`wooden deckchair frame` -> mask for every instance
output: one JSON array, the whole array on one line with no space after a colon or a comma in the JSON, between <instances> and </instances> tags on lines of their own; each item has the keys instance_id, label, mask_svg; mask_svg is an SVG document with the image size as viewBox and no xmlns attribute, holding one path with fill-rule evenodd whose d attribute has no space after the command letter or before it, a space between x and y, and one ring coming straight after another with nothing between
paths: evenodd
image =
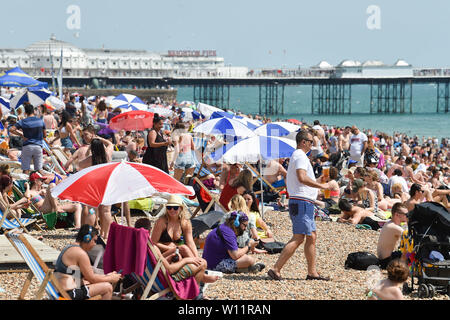
<instances>
[{"instance_id":1,"label":"wooden deckchair frame","mask_svg":"<svg viewBox=\"0 0 450 320\"><path fill-rule=\"evenodd\" d=\"M62 298L68 300L72 300L66 291L61 288L57 279L54 274L54 270L49 268L45 262L41 259L39 255L34 248L28 241L23 234L19 234L18 238L24 245L36 261L45 274L45 278L40 285L35 296L35 300L41 300L44 294L47 284L50 282L58 292ZM18 299L21 300L25 300L25 296L28 290L34 275L33 271L30 268L30 271L25 282ZM9 232L8 231L7 236L8 239L19 254L22 255L21 251L16 246L14 242L8 236ZM101 299L101 295L95 296L87 300L97 300ZM12 231L17 232L16 229Z\"/></svg>"},{"instance_id":2,"label":"wooden deckchair frame","mask_svg":"<svg viewBox=\"0 0 450 320\"><path fill-rule=\"evenodd\" d=\"M41 231L43 231L43 229L37 224L37 220L35 219L31 219L31 221L25 225L21 222L19 218L15 215L13 211L10 210L9 204L5 204L2 198L0 201L2 204L6 209L3 213L3 217L0 221L0 228L6 230L4 231L9 231L9 230L3 227L3 224L9 214L11 214L12 215L14 220L16 220L20 227L21 228L27 233L29 233L29 231L25 228L28 226L34 226Z\"/></svg>"},{"instance_id":3,"label":"wooden deckchair frame","mask_svg":"<svg viewBox=\"0 0 450 320\"><path fill-rule=\"evenodd\" d=\"M211 200L205 210L205 212L208 212L212 206L216 203L220 206L224 213L230 211L228 210L219 202L219 198L218 195L216 195L212 194L209 190L202 182L198 177L194 177L194 181L199 184L202 189L204 189L211 198ZM195 217L201 209L200 205L195 211L191 217L191 219Z\"/></svg>"},{"instance_id":4,"label":"wooden deckchair frame","mask_svg":"<svg viewBox=\"0 0 450 320\"><path fill-rule=\"evenodd\" d=\"M258 176L256 179L262 179L262 181L272 190L270 191L278 193L282 190L286 188L285 186L279 187L275 187L263 177L263 175L254 167L251 164L247 163L246 164L250 169L255 174ZM256 190L255 194L260 194L261 192L261 190L257 191ZM255 179L254 181L256 181Z\"/></svg>"},{"instance_id":5,"label":"wooden deckchair frame","mask_svg":"<svg viewBox=\"0 0 450 320\"><path fill-rule=\"evenodd\" d=\"M38 214L40 220L47 225L47 224L43 216L43 213L32 203L30 203L29 207L36 213ZM18 196L22 198L25 197L23 192L13 183L13 187L14 192L16 192ZM36 220L36 226L40 231L44 231L43 230L38 224L38 220ZM11 202L16 202L10 197L8 197Z\"/></svg>"}]
</instances>

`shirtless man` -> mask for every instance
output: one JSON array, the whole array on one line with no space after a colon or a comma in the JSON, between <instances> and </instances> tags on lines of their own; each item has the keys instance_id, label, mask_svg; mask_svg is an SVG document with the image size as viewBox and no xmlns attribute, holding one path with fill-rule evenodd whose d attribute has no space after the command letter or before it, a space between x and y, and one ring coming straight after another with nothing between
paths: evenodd
<instances>
[{"instance_id":1,"label":"shirtless man","mask_svg":"<svg viewBox=\"0 0 450 320\"><path fill-rule=\"evenodd\" d=\"M409 191L410 197L405 203L406 207L407 207L408 211L412 211L417 203L418 204L419 204L425 201L433 201L433 197L430 191L431 190L424 190L420 184L415 183L411 185L411 187Z\"/></svg>"},{"instance_id":2,"label":"shirtless man","mask_svg":"<svg viewBox=\"0 0 450 320\"><path fill-rule=\"evenodd\" d=\"M86 158L87 158L90 145L91 142L95 135L95 131L93 127L91 126L87 126L87 127L83 129L82 134L83 145L77 149L74 153L68 160L64 166L64 168L67 172L67 170L73 162L76 167L80 161Z\"/></svg>"},{"instance_id":3,"label":"shirtless man","mask_svg":"<svg viewBox=\"0 0 450 320\"><path fill-rule=\"evenodd\" d=\"M403 232L403 228L401 226L402 223L406 223L408 221L407 218L408 209L404 204L400 203L396 203L392 208L392 216L391 220L384 224L379 237L377 248L377 255L380 261L380 267L385 270L390 261L403 257L401 251L393 251L398 247L399 241Z\"/></svg>"},{"instance_id":4,"label":"shirtless man","mask_svg":"<svg viewBox=\"0 0 450 320\"><path fill-rule=\"evenodd\" d=\"M349 150L350 146L351 127L350 126L346 126L343 132L339 137L339 143L341 146L343 151Z\"/></svg>"},{"instance_id":5,"label":"shirtless man","mask_svg":"<svg viewBox=\"0 0 450 320\"><path fill-rule=\"evenodd\" d=\"M363 208L356 206L352 205L347 199L341 199L338 204L338 205L341 210L341 215L336 222L350 223L355 225L358 224L364 224L375 225L377 222L373 220L371 221L370 217L374 215L374 213Z\"/></svg>"},{"instance_id":6,"label":"shirtless man","mask_svg":"<svg viewBox=\"0 0 450 320\"><path fill-rule=\"evenodd\" d=\"M280 181L281 186L285 185L284 180L286 177L287 173L286 169L282 166L283 160L284 159L279 159L278 161L276 160L270 160L263 169L263 175L266 180L275 187L278 187L275 184Z\"/></svg>"}]
</instances>

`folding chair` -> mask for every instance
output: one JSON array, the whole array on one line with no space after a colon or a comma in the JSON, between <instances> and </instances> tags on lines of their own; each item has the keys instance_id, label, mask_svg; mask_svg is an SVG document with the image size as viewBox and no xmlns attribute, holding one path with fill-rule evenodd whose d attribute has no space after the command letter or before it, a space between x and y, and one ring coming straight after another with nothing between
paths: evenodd
<instances>
[{"instance_id":1,"label":"folding chair","mask_svg":"<svg viewBox=\"0 0 450 320\"><path fill-rule=\"evenodd\" d=\"M0 229L7 231L15 229L22 228L27 234L28 232L27 228L26 227L31 225L36 224L37 220L36 219L26 218L17 218L13 213L8 211L4 214L1 209L0 212ZM7 219L8 212L12 215L14 219L12 220Z\"/></svg>"},{"instance_id":2,"label":"folding chair","mask_svg":"<svg viewBox=\"0 0 450 320\"><path fill-rule=\"evenodd\" d=\"M40 231L44 230L39 226L38 222L40 222L44 223L49 227L50 227L47 222L48 221L44 218L44 214L33 204L31 202L28 207L28 209L22 209L23 212L27 214L32 214L32 215L36 220L36 226ZM25 180L15 180L14 179L12 191L13 189L14 198L8 197L11 203L18 201L24 197L24 187L23 182L27 181Z\"/></svg>"},{"instance_id":3,"label":"folding chair","mask_svg":"<svg viewBox=\"0 0 450 320\"><path fill-rule=\"evenodd\" d=\"M143 229L137 229L112 223L105 252L103 263L104 272L107 273L119 268L123 268L123 275L128 274L138 282L129 288L126 288L124 293L129 292L137 287L143 287L143 293L140 300L155 300L171 292L175 298L181 300L191 300L198 296L200 292L199 286L194 277L190 277L184 280L177 282L173 279L163 264L163 258L155 248L149 237L148 231ZM122 260L129 261L131 252L126 250L120 250L124 247L129 248L139 248L133 252L141 253L145 251L145 257L134 257L133 262L134 264L132 268ZM142 273L132 270L137 269L142 270Z\"/></svg>"},{"instance_id":4,"label":"folding chair","mask_svg":"<svg viewBox=\"0 0 450 320\"><path fill-rule=\"evenodd\" d=\"M40 285L34 299L37 300L41 300L45 291L51 300L71 300L70 296L68 295L66 291L62 290L53 272L40 257L36 251L24 236L23 234L16 230L6 233L6 236L16 250L22 257L30 269L30 272L26 280L18 299L23 301L33 278L36 277ZM89 300L98 300L102 296L95 296Z\"/></svg>"},{"instance_id":5,"label":"folding chair","mask_svg":"<svg viewBox=\"0 0 450 320\"><path fill-rule=\"evenodd\" d=\"M44 138L43 147L44 151L47 153L50 158L52 162L52 163L51 167L49 164L48 168L51 170L48 170L54 173L56 168L58 170L60 174L66 175L67 174L63 167L61 165L62 162L60 163L55 153L57 149L53 150L48 144L46 140ZM67 162L67 158L65 156L63 152L58 154L62 156L63 161Z\"/></svg>"},{"instance_id":6,"label":"folding chair","mask_svg":"<svg viewBox=\"0 0 450 320\"><path fill-rule=\"evenodd\" d=\"M198 184L203 191L211 198L211 201L207 204L206 208L202 208L201 204L190 218L194 218L197 215L200 210L201 208L203 212L203 213L207 213L212 207L213 209L213 205L216 204L224 211L222 212L228 212L228 211L219 201L219 194L212 193L203 183L198 177L194 177L194 182ZM199 197L199 195L196 196Z\"/></svg>"},{"instance_id":7,"label":"folding chair","mask_svg":"<svg viewBox=\"0 0 450 320\"><path fill-rule=\"evenodd\" d=\"M250 164L248 163L246 163L246 165L253 174L258 177L254 180L258 179L262 179L263 183L263 186L267 186L273 192L279 193L279 192L287 187L283 186L279 187L274 187L271 183L267 181L259 171ZM260 189L259 191L256 191L255 194L259 194L261 193Z\"/></svg>"}]
</instances>

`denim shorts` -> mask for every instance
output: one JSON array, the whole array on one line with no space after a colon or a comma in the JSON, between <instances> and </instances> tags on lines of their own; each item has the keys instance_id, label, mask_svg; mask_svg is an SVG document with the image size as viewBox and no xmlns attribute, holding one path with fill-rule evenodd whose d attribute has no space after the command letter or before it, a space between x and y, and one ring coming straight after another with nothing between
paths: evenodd
<instances>
[{"instance_id":1,"label":"denim shorts","mask_svg":"<svg viewBox=\"0 0 450 320\"><path fill-rule=\"evenodd\" d=\"M192 156L192 153L188 152L189 153L180 153L176 159L174 167L177 169L187 169L194 168L195 166L194 160Z\"/></svg>"},{"instance_id":2,"label":"denim shorts","mask_svg":"<svg viewBox=\"0 0 450 320\"><path fill-rule=\"evenodd\" d=\"M316 225L314 219L314 204L308 201L294 199L290 198L289 201L289 212L290 218L292 222L293 234L297 234L310 235L316 230Z\"/></svg>"},{"instance_id":3,"label":"denim shorts","mask_svg":"<svg viewBox=\"0 0 450 320\"><path fill-rule=\"evenodd\" d=\"M61 143L62 147L70 149L73 148L73 144L71 139L70 137L66 137L61 139Z\"/></svg>"}]
</instances>

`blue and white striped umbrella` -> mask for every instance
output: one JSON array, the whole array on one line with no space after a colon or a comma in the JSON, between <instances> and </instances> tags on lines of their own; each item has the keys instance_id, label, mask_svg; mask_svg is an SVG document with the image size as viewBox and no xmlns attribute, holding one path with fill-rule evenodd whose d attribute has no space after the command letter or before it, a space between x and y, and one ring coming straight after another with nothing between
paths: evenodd
<instances>
[{"instance_id":1,"label":"blue and white striped umbrella","mask_svg":"<svg viewBox=\"0 0 450 320\"><path fill-rule=\"evenodd\" d=\"M244 117L237 116L231 113L224 111L216 111L212 113L209 119L223 118L227 118L232 119L238 118L239 119Z\"/></svg>"},{"instance_id":2,"label":"blue and white striped umbrella","mask_svg":"<svg viewBox=\"0 0 450 320\"><path fill-rule=\"evenodd\" d=\"M10 101L7 99L3 97L0 97L0 106L3 114L9 113L10 111Z\"/></svg>"},{"instance_id":3,"label":"blue and white striped umbrella","mask_svg":"<svg viewBox=\"0 0 450 320\"><path fill-rule=\"evenodd\" d=\"M238 137L250 137L255 135L252 130L242 123L235 119L221 118L216 118L204 122L195 127L193 131L196 133L201 133L209 135L222 135Z\"/></svg>"},{"instance_id":4,"label":"blue and white striped umbrella","mask_svg":"<svg viewBox=\"0 0 450 320\"><path fill-rule=\"evenodd\" d=\"M197 120L205 117L200 113L197 111L187 107L181 109L183 121L186 121Z\"/></svg>"},{"instance_id":5,"label":"blue and white striped umbrella","mask_svg":"<svg viewBox=\"0 0 450 320\"><path fill-rule=\"evenodd\" d=\"M297 132L300 128L299 126L286 122L274 122L272 123L267 123L263 125L262 125L255 130L255 134L265 136L286 136L293 132Z\"/></svg>"},{"instance_id":6,"label":"blue and white striped umbrella","mask_svg":"<svg viewBox=\"0 0 450 320\"><path fill-rule=\"evenodd\" d=\"M240 119L238 118L237 120L243 123L248 127L253 130L259 127L264 124L260 121L255 119L251 119L246 117L242 117L242 119Z\"/></svg>"},{"instance_id":7,"label":"blue and white striped umbrella","mask_svg":"<svg viewBox=\"0 0 450 320\"><path fill-rule=\"evenodd\" d=\"M148 106L141 99L136 96L129 94L120 94L110 101L110 104L113 109L117 108L124 109L127 111L138 110L148 111Z\"/></svg>"},{"instance_id":8,"label":"blue and white striped umbrella","mask_svg":"<svg viewBox=\"0 0 450 320\"><path fill-rule=\"evenodd\" d=\"M297 147L295 141L286 138L265 136L255 136L238 140L237 142L225 145L211 154L211 158L214 162L221 163L255 163L261 160L269 160L290 157Z\"/></svg>"},{"instance_id":9,"label":"blue and white striped umbrella","mask_svg":"<svg viewBox=\"0 0 450 320\"><path fill-rule=\"evenodd\" d=\"M45 100L50 96L54 94L47 89L43 88L29 88L27 89L22 89L17 92L10 101L10 110L14 110L25 102L28 102L35 107L40 105L45 104Z\"/></svg>"}]
</instances>

